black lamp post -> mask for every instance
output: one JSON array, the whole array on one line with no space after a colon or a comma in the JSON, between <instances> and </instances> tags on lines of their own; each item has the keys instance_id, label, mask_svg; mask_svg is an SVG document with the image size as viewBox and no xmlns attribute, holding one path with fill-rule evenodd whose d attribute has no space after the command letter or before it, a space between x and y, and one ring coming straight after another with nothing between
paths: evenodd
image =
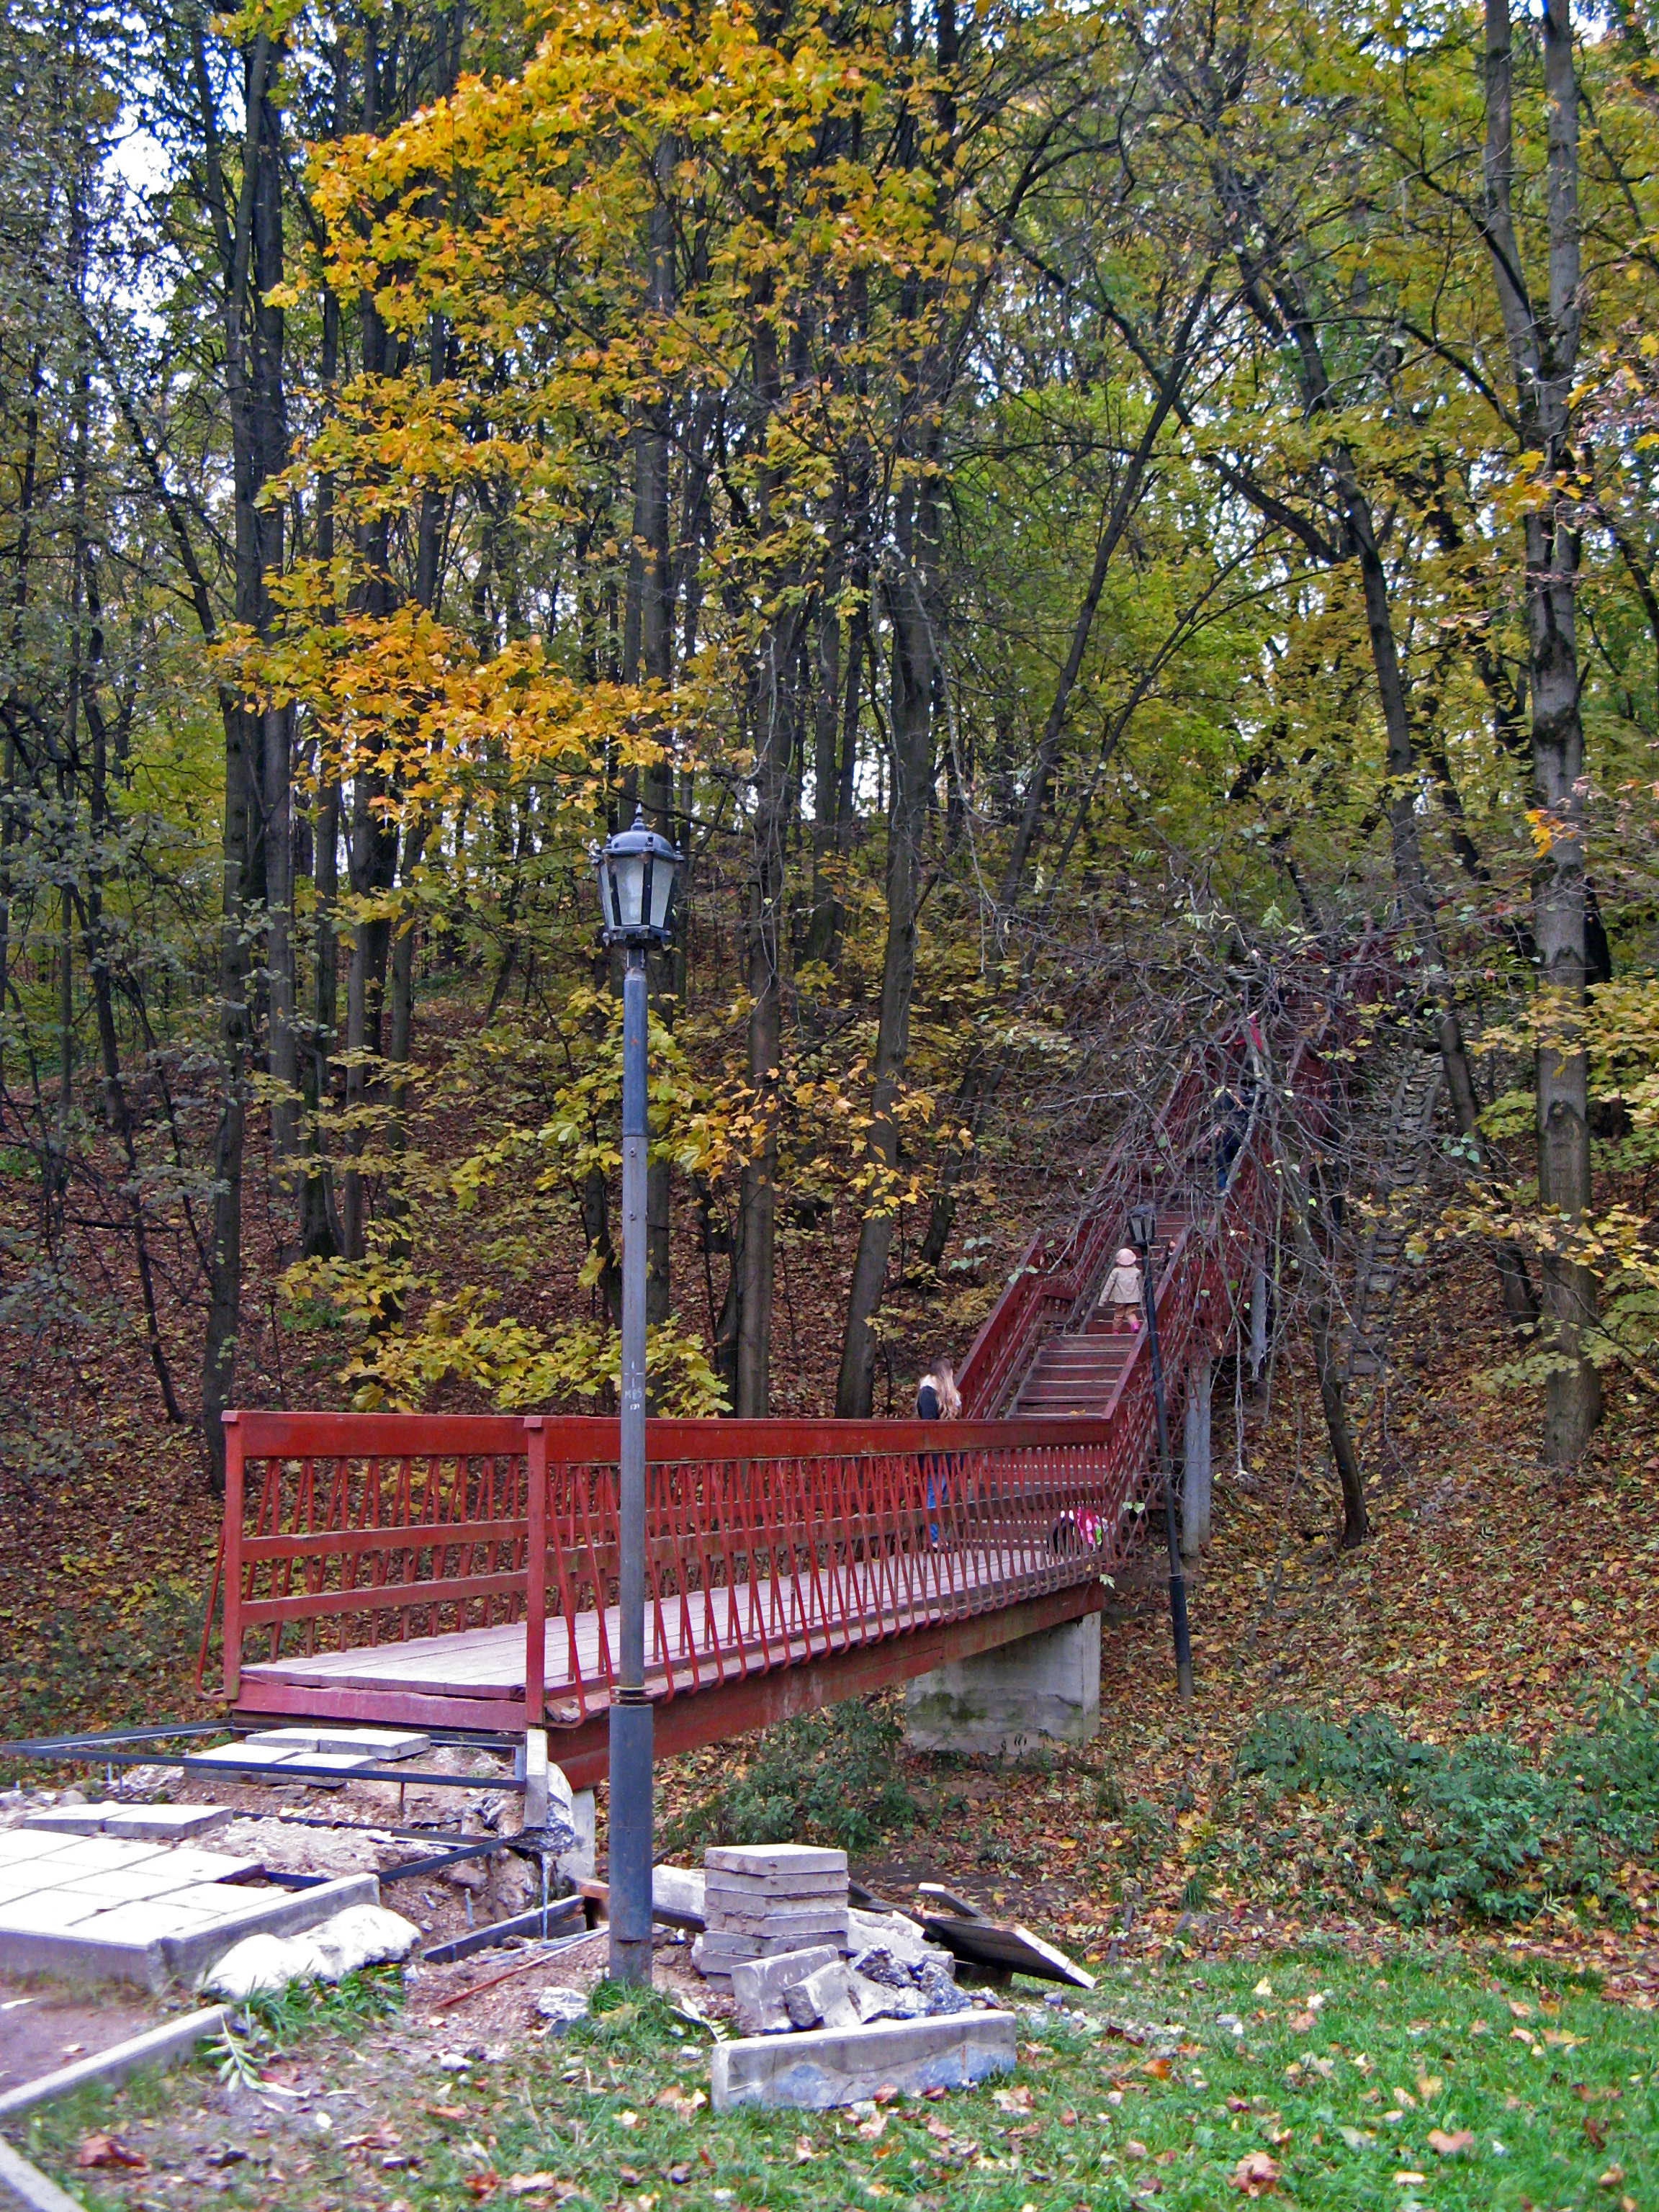
<instances>
[{"instance_id":1,"label":"black lamp post","mask_svg":"<svg viewBox=\"0 0 1659 2212\"><path fill-rule=\"evenodd\" d=\"M1182 1570L1176 1517L1173 1474L1156 1311L1156 1285L1152 1274L1152 1254L1156 1237L1155 1208L1149 1205L1132 1208L1129 1218L1129 1241L1140 1257L1160 1466L1163 1476L1170 1571L1170 1603L1176 1663L1178 1693L1184 1701L1193 1696L1193 1676L1184 1577Z\"/></svg>"},{"instance_id":2,"label":"black lamp post","mask_svg":"<svg viewBox=\"0 0 1659 2212\"><path fill-rule=\"evenodd\" d=\"M619 1652L610 1715L609 1838L610 1973L617 1981L647 1984L652 1976L653 1718L644 1685L646 1476L646 1286L647 1115L647 950L669 943L682 856L672 844L646 827L641 808L631 829L614 835L595 855L605 941L624 951L623 1106L621 1395L619 1468Z\"/></svg>"}]
</instances>

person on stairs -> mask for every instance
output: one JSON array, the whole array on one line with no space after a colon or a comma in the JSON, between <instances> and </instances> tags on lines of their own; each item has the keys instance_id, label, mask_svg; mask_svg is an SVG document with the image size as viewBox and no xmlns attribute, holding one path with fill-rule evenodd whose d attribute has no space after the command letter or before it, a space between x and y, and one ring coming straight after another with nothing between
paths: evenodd
<instances>
[{"instance_id":1,"label":"person on stairs","mask_svg":"<svg viewBox=\"0 0 1659 2212\"><path fill-rule=\"evenodd\" d=\"M962 1402L955 1379L952 1362L948 1358L939 1357L918 1385L916 1415L921 1420L954 1420L961 1416ZM949 1499L949 1479L954 1468L951 1455L927 1453L921 1455L921 1471L925 1478L927 1504L930 1516L936 1516ZM930 1518L928 1528L929 1543L936 1547L940 1543L940 1528L937 1518Z\"/></svg>"},{"instance_id":2,"label":"person on stairs","mask_svg":"<svg viewBox=\"0 0 1659 2212\"><path fill-rule=\"evenodd\" d=\"M1143 1318L1143 1280L1137 1256L1133 1248L1124 1247L1116 1251L1115 1264L1103 1284L1097 1310L1110 1314L1112 1334L1139 1331Z\"/></svg>"}]
</instances>

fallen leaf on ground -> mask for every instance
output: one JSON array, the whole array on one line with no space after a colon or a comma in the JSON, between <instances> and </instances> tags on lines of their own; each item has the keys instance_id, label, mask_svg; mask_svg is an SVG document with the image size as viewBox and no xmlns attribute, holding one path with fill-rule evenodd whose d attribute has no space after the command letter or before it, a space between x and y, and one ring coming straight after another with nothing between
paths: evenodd
<instances>
[{"instance_id":1,"label":"fallen leaf on ground","mask_svg":"<svg viewBox=\"0 0 1659 2212\"><path fill-rule=\"evenodd\" d=\"M659 2106L670 2110L683 2120L690 2120L698 2110L708 2103L707 2094L700 2088L688 2094L675 2085L672 2085L659 2094L655 2101Z\"/></svg>"},{"instance_id":2,"label":"fallen leaf on ground","mask_svg":"<svg viewBox=\"0 0 1659 2212\"><path fill-rule=\"evenodd\" d=\"M148 2171L148 2161L144 2155L125 2143L118 2137L105 2133L89 2133L82 2141L76 2154L76 2164L80 2169L123 2168L138 2171Z\"/></svg>"},{"instance_id":3,"label":"fallen leaf on ground","mask_svg":"<svg viewBox=\"0 0 1659 2212\"><path fill-rule=\"evenodd\" d=\"M509 2196L520 2196L533 2191L550 2190L556 2186L558 2178L550 2172L538 2172L532 2173L508 2176L502 2185Z\"/></svg>"},{"instance_id":4,"label":"fallen leaf on ground","mask_svg":"<svg viewBox=\"0 0 1659 2212\"><path fill-rule=\"evenodd\" d=\"M998 2110L1006 2112L1029 2112L1032 2108L1032 2093L1029 2087L1023 2085L1012 2089L1001 2089L994 2093L994 2100Z\"/></svg>"},{"instance_id":5,"label":"fallen leaf on ground","mask_svg":"<svg viewBox=\"0 0 1659 2212\"><path fill-rule=\"evenodd\" d=\"M878 2112L857 2125L856 2132L859 2136L867 2141L878 2140L885 2130L888 2124L885 2112Z\"/></svg>"},{"instance_id":6,"label":"fallen leaf on ground","mask_svg":"<svg viewBox=\"0 0 1659 2212\"><path fill-rule=\"evenodd\" d=\"M1168 2080L1172 2069L1172 2062L1166 2057L1159 2057L1145 2063L1139 2070L1148 2075L1161 2080Z\"/></svg>"},{"instance_id":7,"label":"fallen leaf on ground","mask_svg":"<svg viewBox=\"0 0 1659 2212\"><path fill-rule=\"evenodd\" d=\"M1239 2160L1231 2177L1231 2186L1254 2198L1276 2188L1279 2181L1279 2169L1274 2160L1265 2152L1256 2151L1249 2154Z\"/></svg>"},{"instance_id":8,"label":"fallen leaf on ground","mask_svg":"<svg viewBox=\"0 0 1659 2212\"><path fill-rule=\"evenodd\" d=\"M1475 2138L1472 2130L1460 2130L1450 2133L1437 2128L1430 2130L1427 2140L1431 2149L1441 2157L1474 2156Z\"/></svg>"},{"instance_id":9,"label":"fallen leaf on ground","mask_svg":"<svg viewBox=\"0 0 1659 2212\"><path fill-rule=\"evenodd\" d=\"M1598 2179L1598 2185L1604 2188L1616 2187L1625 2178L1622 2165L1614 2160Z\"/></svg>"},{"instance_id":10,"label":"fallen leaf on ground","mask_svg":"<svg viewBox=\"0 0 1659 2212\"><path fill-rule=\"evenodd\" d=\"M1376 2142L1375 2132L1364 2130L1349 2125L1340 2125L1338 2131L1348 2148L1358 2151Z\"/></svg>"}]
</instances>

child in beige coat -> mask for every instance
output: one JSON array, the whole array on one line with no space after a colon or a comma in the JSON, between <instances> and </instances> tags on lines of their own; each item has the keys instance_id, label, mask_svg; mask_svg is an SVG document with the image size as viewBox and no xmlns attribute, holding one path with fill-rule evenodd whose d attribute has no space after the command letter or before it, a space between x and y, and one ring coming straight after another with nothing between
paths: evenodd
<instances>
[{"instance_id":1,"label":"child in beige coat","mask_svg":"<svg viewBox=\"0 0 1659 2212\"><path fill-rule=\"evenodd\" d=\"M1143 1280L1136 1254L1131 1247L1117 1250L1115 1264L1103 1285L1097 1309L1111 1312L1112 1333L1137 1332L1143 1323Z\"/></svg>"}]
</instances>

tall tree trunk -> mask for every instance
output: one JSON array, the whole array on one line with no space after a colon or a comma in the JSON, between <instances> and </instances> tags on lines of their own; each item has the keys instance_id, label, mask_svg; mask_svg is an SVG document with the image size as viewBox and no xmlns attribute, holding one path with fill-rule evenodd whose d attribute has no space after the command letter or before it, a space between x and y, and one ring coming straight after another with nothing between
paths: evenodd
<instances>
[{"instance_id":1,"label":"tall tree trunk","mask_svg":"<svg viewBox=\"0 0 1659 2212\"><path fill-rule=\"evenodd\" d=\"M886 592L891 630L892 801L889 814L885 881L888 916L867 1151L868 1188L849 1293L835 1405L838 1417L867 1418L872 1409L877 1347L874 1320L880 1305L895 1225L899 1147L898 1094L906 1067L915 974L917 929L922 882L922 846L933 762L933 701L938 515L935 479L931 471L902 495L896 538L897 556Z\"/></svg>"},{"instance_id":2,"label":"tall tree trunk","mask_svg":"<svg viewBox=\"0 0 1659 2212\"><path fill-rule=\"evenodd\" d=\"M795 705L792 684L796 625L786 614L769 622L759 642L750 681L749 718L755 762L756 804L746 920L745 972L750 1000L746 1066L754 1126L740 1186L738 1230L732 1261L738 1272L736 1413L741 1418L763 1418L768 1413L775 1239L778 1074L781 1037L782 915L785 868L784 835L787 771L793 744ZM780 392L778 367L770 331L759 317L756 325L757 380L763 410L769 416Z\"/></svg>"},{"instance_id":3,"label":"tall tree trunk","mask_svg":"<svg viewBox=\"0 0 1659 2212\"><path fill-rule=\"evenodd\" d=\"M1512 220L1513 124L1512 35L1508 0L1486 0L1483 229L1511 362L1522 434L1548 495L1529 506L1523 523L1534 799L1548 839L1534 867L1533 929L1545 1039L1534 1054L1540 1205L1563 1224L1566 1248L1546 1251L1542 1267L1546 1345L1552 1362L1546 1390L1545 1456L1552 1466L1570 1467L1581 1456L1602 1411L1599 1375L1584 1351L1584 1336L1596 1324L1595 1274L1572 1255L1572 1240L1592 1204L1587 1058L1583 1042L1588 957L1583 744L1576 631L1578 520L1571 472L1570 410L1582 315L1578 204L1577 100L1569 0L1547 0L1541 21L1547 157L1547 301L1541 310L1528 283Z\"/></svg>"},{"instance_id":4,"label":"tall tree trunk","mask_svg":"<svg viewBox=\"0 0 1659 2212\"><path fill-rule=\"evenodd\" d=\"M245 134L234 208L221 157L216 101L208 68L202 17L190 19L192 69L204 135L207 207L220 262L226 386L231 431L234 523L234 605L238 620L264 634L269 619L266 578L273 532L280 544L281 520L260 507L265 457L282 446L265 417L271 395L255 375L250 341L252 304L269 279L258 265L255 198L261 189L280 191L279 125L270 96L275 58L269 35L261 31L244 53L243 107ZM217 987L220 1104L210 1160L214 1200L208 1308L203 1355L202 1422L210 1480L222 1489L224 1464L223 1413L232 1401L240 1315L242 1197L250 1038L247 945L249 878L262 750L258 714L240 696L222 693L226 767L222 852L222 897Z\"/></svg>"},{"instance_id":5,"label":"tall tree trunk","mask_svg":"<svg viewBox=\"0 0 1659 2212\"><path fill-rule=\"evenodd\" d=\"M657 690L665 718L672 680L675 578L671 541L670 399L666 387L659 386L644 412L636 434L635 534L641 566L640 596L641 649L645 681ZM676 157L673 138L664 137L653 153L654 197L647 221L646 313L648 325L664 333L675 307L674 240L671 198ZM672 1170L666 1154L653 1150L647 1170L647 1319L650 1326L666 1323L672 1306L671 1252ZM648 826L673 842L673 760L665 750L643 773L641 794ZM647 956L649 995L659 1023L672 1022L677 977L676 953L670 949Z\"/></svg>"}]
</instances>

